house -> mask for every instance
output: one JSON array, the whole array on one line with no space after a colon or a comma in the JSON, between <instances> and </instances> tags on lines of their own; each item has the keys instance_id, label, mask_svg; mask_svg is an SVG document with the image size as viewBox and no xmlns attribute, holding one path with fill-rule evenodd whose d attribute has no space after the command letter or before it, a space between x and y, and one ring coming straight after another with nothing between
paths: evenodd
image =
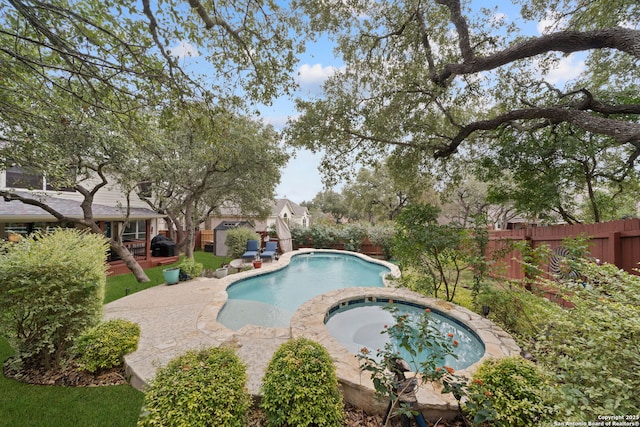
<instances>
[{"instance_id":1,"label":"house","mask_svg":"<svg viewBox=\"0 0 640 427\"><path fill-rule=\"evenodd\" d=\"M310 226L310 222L311 218L308 209L297 204L286 198L282 198L273 200L271 214L264 220L260 220L250 215L243 214L241 210L236 206L226 205L221 208L218 215L213 214L205 223L205 229L213 229L223 222L248 221L252 223L256 231L261 232L265 232L275 227L277 217L281 217L289 227L297 226L306 228Z\"/></svg>"},{"instance_id":2,"label":"house","mask_svg":"<svg viewBox=\"0 0 640 427\"><path fill-rule=\"evenodd\" d=\"M299 205L286 198L273 200L271 213L267 218L262 220L250 215L243 214L241 210L236 206L228 205L223 206L219 211L219 215L212 214L204 224L205 230L201 231L201 236L209 236L210 240L214 238L215 242L208 242L204 241L204 237L202 243L203 247L208 243L213 243L216 253L221 253L225 251L221 248L225 243L219 241L221 234L219 230L232 228L228 225L239 224L253 228L256 232L266 235L268 232L276 229L277 218L281 218L289 228L296 226L306 228L310 226L311 217L307 208ZM218 230L216 231L207 233L208 230Z\"/></svg>"},{"instance_id":3,"label":"house","mask_svg":"<svg viewBox=\"0 0 640 427\"><path fill-rule=\"evenodd\" d=\"M128 196L130 209L127 216L127 196L117 185L112 183L98 190L94 198L92 210L95 221L108 237L122 231L122 241L143 268L148 268L171 260L152 259L150 240L158 231L158 221L163 217L149 208L136 194L132 193ZM0 171L0 190L7 190L24 197L39 200L65 216L75 220L85 218L80 204L84 196L72 189L53 190L44 177L13 166L5 171ZM60 226L75 227L75 223L60 224L56 218L48 212L36 206L25 204L19 201L6 201L0 197L0 238L13 240L36 231ZM128 272L127 267L114 255L109 256L110 269L113 274ZM95 184L88 180L85 187L91 188Z\"/></svg>"}]
</instances>

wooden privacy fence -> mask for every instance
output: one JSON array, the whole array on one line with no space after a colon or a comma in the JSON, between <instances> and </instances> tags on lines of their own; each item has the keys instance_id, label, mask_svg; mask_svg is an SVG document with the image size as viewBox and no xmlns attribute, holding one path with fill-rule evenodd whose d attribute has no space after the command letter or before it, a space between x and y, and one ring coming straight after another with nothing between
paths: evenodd
<instances>
[{"instance_id":1,"label":"wooden privacy fence","mask_svg":"<svg viewBox=\"0 0 640 427\"><path fill-rule=\"evenodd\" d=\"M524 278L524 270L521 262L523 257L520 252L512 249L511 243L519 241L528 241L532 248L536 248L542 245L548 245L552 250L562 246L562 239L584 236L589 238L590 256L603 262L613 264L630 273L639 274L635 269L639 267L640 259L640 219L634 218L603 223L567 225L559 225L544 227L532 227L514 230L490 231L487 255L492 256L498 261L496 268L492 269L496 274L510 279L519 280ZM542 266L548 272L548 266Z\"/></svg>"}]
</instances>

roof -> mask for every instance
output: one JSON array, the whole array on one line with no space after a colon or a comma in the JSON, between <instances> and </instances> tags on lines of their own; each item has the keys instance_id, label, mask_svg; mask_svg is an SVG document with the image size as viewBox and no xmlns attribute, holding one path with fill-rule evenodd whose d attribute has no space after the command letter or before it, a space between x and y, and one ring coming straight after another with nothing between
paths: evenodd
<instances>
[{"instance_id":1,"label":"roof","mask_svg":"<svg viewBox=\"0 0 640 427\"><path fill-rule=\"evenodd\" d=\"M304 216L308 212L307 208L301 206L285 198L280 199L275 199L272 204L271 217L279 216L286 204L289 205L295 216ZM222 217L236 217L241 218L249 216L243 213L239 207L230 203L226 203L219 208L219 212Z\"/></svg>"},{"instance_id":2,"label":"roof","mask_svg":"<svg viewBox=\"0 0 640 427\"><path fill-rule=\"evenodd\" d=\"M274 204L273 215L277 217L287 203L292 209L294 215L299 216L304 216L307 212L307 208L299 205L286 198L281 199L276 199Z\"/></svg>"},{"instance_id":3,"label":"roof","mask_svg":"<svg viewBox=\"0 0 640 427\"><path fill-rule=\"evenodd\" d=\"M39 207L23 203L15 200L7 202L0 196L0 222L56 222L57 220L54 216ZM60 198L42 193L18 192L14 192L21 196L31 198L45 203L63 215L75 219L83 219L84 215L81 208L80 201ZM124 221L127 217L127 212L126 207L115 207L97 204L93 203L92 208L94 219L100 221ZM130 212L128 219L138 220L139 219L161 218L164 216L148 208L130 208Z\"/></svg>"}]
</instances>

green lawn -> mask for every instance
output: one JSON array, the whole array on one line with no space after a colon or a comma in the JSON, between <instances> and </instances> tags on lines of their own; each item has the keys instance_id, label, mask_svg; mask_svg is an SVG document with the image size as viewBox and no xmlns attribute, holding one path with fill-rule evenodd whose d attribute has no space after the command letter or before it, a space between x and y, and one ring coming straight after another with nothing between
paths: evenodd
<instances>
[{"instance_id":1,"label":"green lawn","mask_svg":"<svg viewBox=\"0 0 640 427\"><path fill-rule=\"evenodd\" d=\"M135 426L142 406L143 394L130 386L80 387L40 386L26 384L0 376L0 427L68 427L72 426L93 427L114 427ZM146 283L138 283L131 273L117 276L108 277L105 295L105 304L131 293L164 283L162 270L170 266L163 266L145 270L151 281ZM198 251L194 255L197 262L203 263L205 269L216 269L224 262L229 262L228 258L215 257L212 253ZM4 366L4 361L14 353L5 339L0 336L0 366Z\"/></svg>"},{"instance_id":2,"label":"green lawn","mask_svg":"<svg viewBox=\"0 0 640 427\"><path fill-rule=\"evenodd\" d=\"M143 394L130 386L79 387L43 386L25 384L0 376L0 427L9 427L34 426L41 427L60 427L81 426L85 427L126 426L135 426L143 402ZM4 362L13 352L6 340L0 337L0 365L4 365Z\"/></svg>"}]
</instances>

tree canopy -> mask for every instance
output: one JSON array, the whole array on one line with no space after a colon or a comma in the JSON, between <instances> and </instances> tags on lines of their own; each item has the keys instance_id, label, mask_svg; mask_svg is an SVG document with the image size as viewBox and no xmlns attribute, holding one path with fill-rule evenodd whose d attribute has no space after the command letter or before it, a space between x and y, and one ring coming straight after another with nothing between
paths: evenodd
<instances>
[{"instance_id":1,"label":"tree canopy","mask_svg":"<svg viewBox=\"0 0 640 427\"><path fill-rule=\"evenodd\" d=\"M289 140L296 145L327 153L322 164L329 181L351 165L365 163L389 154L396 157L420 156L426 164L433 158L455 160L461 152L472 153L483 148L485 142L499 138L504 133L556 127L563 124L585 134L596 135L612 146L626 146L630 161L634 161L640 149L640 108L638 60L640 56L640 4L629 0L519 1L520 17L504 16L500 7L480 8L474 1L446 0L400 0L389 2L372 3L368 1L310 1L303 4L313 27L333 36L347 67L325 82L323 98L296 102L302 117L291 122L288 131ZM555 82L546 76L563 58L575 54L584 55L585 68L579 79ZM549 24L540 35L525 33L522 28L537 22Z\"/></svg>"}]
</instances>

